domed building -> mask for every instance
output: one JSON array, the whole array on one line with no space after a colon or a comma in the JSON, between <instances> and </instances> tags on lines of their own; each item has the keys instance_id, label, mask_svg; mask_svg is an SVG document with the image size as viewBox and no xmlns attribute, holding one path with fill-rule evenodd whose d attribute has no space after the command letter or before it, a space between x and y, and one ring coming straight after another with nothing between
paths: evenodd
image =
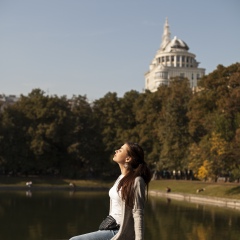
<instances>
[{"instance_id":1,"label":"domed building","mask_svg":"<svg viewBox=\"0 0 240 240\"><path fill-rule=\"evenodd\" d=\"M184 78L188 78L190 82L190 87L193 88L197 87L197 83L200 78L205 75L205 68L198 68L199 62L195 60L196 55L192 53L188 52L189 48L187 44L182 40L175 36L172 40L169 28L168 19L165 20L164 30L162 38L162 42L159 49L156 54L149 67L149 71L145 75L145 89L153 92L157 90L160 85L168 85L171 78L177 77Z\"/></svg>"}]
</instances>

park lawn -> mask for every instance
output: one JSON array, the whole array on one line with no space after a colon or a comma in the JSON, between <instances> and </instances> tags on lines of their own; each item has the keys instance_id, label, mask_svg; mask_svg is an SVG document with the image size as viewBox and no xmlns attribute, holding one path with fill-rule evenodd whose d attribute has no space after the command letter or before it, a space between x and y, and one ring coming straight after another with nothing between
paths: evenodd
<instances>
[{"instance_id":1,"label":"park lawn","mask_svg":"<svg viewBox=\"0 0 240 240\"><path fill-rule=\"evenodd\" d=\"M112 182L108 181L94 180L76 180L66 179L55 177L38 177L34 176L30 177L11 177L4 176L0 177L0 187L22 187L26 186L26 182L32 182L32 187L68 187L70 183L74 183L76 187L93 188L107 188L111 186Z\"/></svg>"},{"instance_id":2,"label":"park lawn","mask_svg":"<svg viewBox=\"0 0 240 240\"><path fill-rule=\"evenodd\" d=\"M225 198L240 199L240 184L234 183L224 183L226 182L218 183L208 182L194 181L172 180L153 180L155 181L151 181L149 189L157 191L166 192L166 187L171 188L171 192L174 193L192 194L196 194L204 196L214 197ZM205 189L203 192L197 193L197 189Z\"/></svg>"}]
</instances>

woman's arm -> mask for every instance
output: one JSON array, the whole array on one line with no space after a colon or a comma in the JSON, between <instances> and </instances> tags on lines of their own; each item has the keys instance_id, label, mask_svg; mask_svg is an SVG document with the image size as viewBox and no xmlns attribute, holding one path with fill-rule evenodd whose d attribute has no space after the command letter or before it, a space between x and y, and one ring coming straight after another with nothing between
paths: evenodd
<instances>
[{"instance_id":1,"label":"woman's arm","mask_svg":"<svg viewBox=\"0 0 240 240\"><path fill-rule=\"evenodd\" d=\"M134 224L135 236L135 240L143 240L144 238L144 215L145 197L145 187L146 185L142 177L138 177L135 179L134 188L134 206L132 211L133 213Z\"/></svg>"}]
</instances>

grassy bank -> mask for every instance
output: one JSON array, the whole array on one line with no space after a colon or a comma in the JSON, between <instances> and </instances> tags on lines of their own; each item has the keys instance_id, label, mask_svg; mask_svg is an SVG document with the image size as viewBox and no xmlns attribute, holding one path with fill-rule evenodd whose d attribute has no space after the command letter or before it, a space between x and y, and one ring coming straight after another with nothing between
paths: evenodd
<instances>
[{"instance_id":1,"label":"grassy bank","mask_svg":"<svg viewBox=\"0 0 240 240\"><path fill-rule=\"evenodd\" d=\"M155 181L151 181L149 189L159 191L166 192L167 187L171 188L171 192L175 193L194 194L198 194L203 196L207 196L225 198L240 199L240 184L234 183L208 183L197 181L191 181L169 180L157 180ZM5 188L9 187L20 188L26 187L26 182L31 181L33 183L32 187L42 187L46 188L49 187L53 188L54 187L58 188L62 187L68 188L70 183L74 183L77 188L93 188L95 189L110 188L113 182L113 181L86 180L74 180L49 177L40 178L42 177L29 177L27 178L23 177L19 178L9 177L0 177L0 187ZM197 193L197 189L205 189L203 192Z\"/></svg>"},{"instance_id":2,"label":"grassy bank","mask_svg":"<svg viewBox=\"0 0 240 240\"><path fill-rule=\"evenodd\" d=\"M30 181L32 182L32 187L69 187L69 184L72 183L77 187L90 188L108 188L111 186L112 182L107 181L93 180L76 180L66 179L51 177L0 177L0 187L10 187L8 188L15 187L26 187L26 183Z\"/></svg>"},{"instance_id":3,"label":"grassy bank","mask_svg":"<svg viewBox=\"0 0 240 240\"><path fill-rule=\"evenodd\" d=\"M171 192L176 193L193 194L197 194L203 196L207 196L225 198L240 199L240 184L234 183L207 183L199 181L188 181L168 180L155 180L157 181L152 181L150 185L150 190L153 190L165 192L167 187L171 188ZM204 189L205 190L198 193L196 192L200 189Z\"/></svg>"}]
</instances>

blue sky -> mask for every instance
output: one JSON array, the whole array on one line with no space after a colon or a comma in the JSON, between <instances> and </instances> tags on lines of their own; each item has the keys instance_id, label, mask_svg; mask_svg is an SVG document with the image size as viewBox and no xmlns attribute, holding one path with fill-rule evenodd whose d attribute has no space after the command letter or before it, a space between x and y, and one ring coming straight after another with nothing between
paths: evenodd
<instances>
[{"instance_id":1,"label":"blue sky","mask_svg":"<svg viewBox=\"0 0 240 240\"><path fill-rule=\"evenodd\" d=\"M71 97L75 95L86 95L90 101L101 98L108 92L116 92L120 98L127 92L131 90L144 91L144 73L148 71L149 65L160 45L166 16L168 19L172 38L176 36L186 42L190 48L189 52L196 54L196 58L200 63L200 67L205 68L207 74L213 71L219 63L227 66L240 61L240 0L203 0L199 1L189 0L117 0L0 0L0 93L20 95L21 94L27 95L35 88L39 88L51 95L66 96Z\"/></svg>"}]
</instances>

